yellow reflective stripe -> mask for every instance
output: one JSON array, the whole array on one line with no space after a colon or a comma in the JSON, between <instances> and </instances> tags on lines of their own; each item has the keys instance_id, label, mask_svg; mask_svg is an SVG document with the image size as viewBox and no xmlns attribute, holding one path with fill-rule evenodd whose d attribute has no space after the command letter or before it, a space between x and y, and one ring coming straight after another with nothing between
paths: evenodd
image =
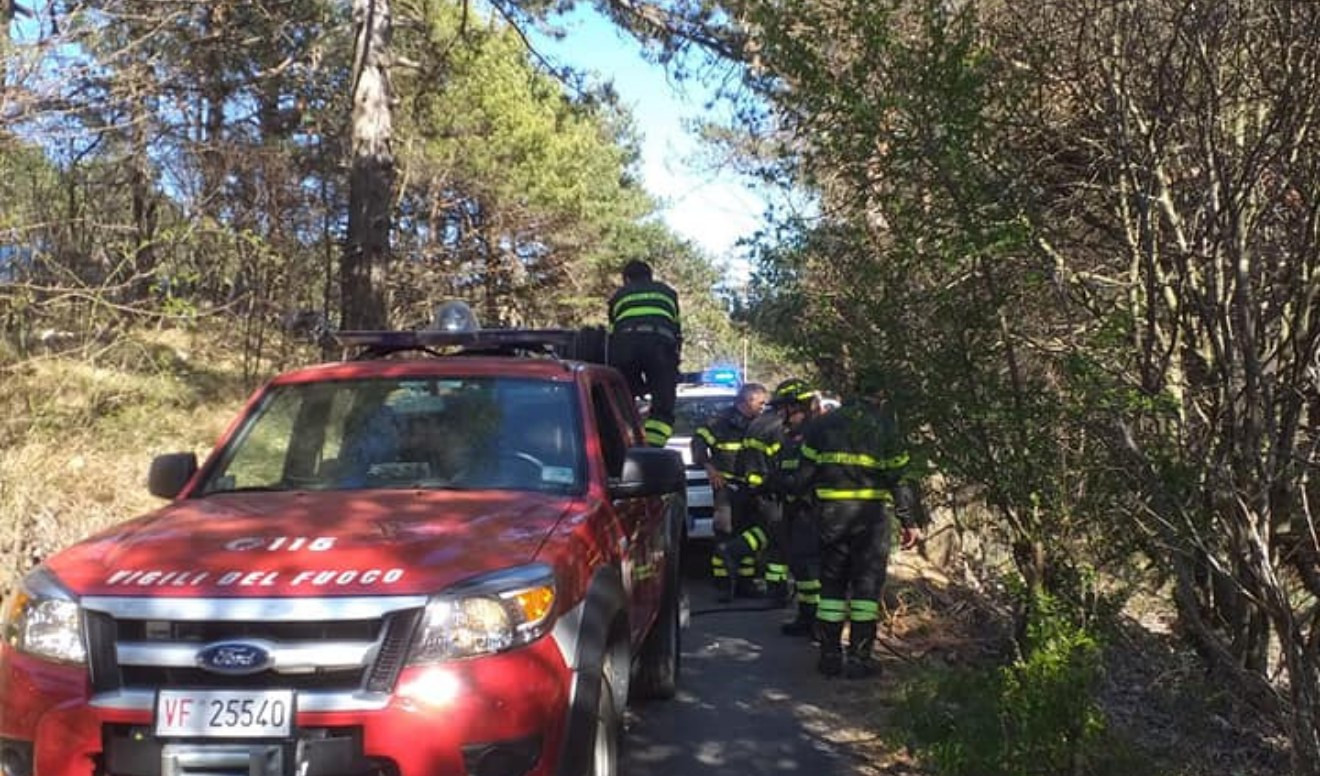
<instances>
[{"instance_id":1,"label":"yellow reflective stripe","mask_svg":"<svg viewBox=\"0 0 1320 776\"><path fill-rule=\"evenodd\" d=\"M882 489L847 489L817 488L814 493L819 500L875 500L889 502L893 501L892 493L888 490Z\"/></svg>"},{"instance_id":2,"label":"yellow reflective stripe","mask_svg":"<svg viewBox=\"0 0 1320 776\"><path fill-rule=\"evenodd\" d=\"M721 566L712 570L712 576L718 578L725 578L729 577L729 573L727 569Z\"/></svg>"},{"instance_id":3,"label":"yellow reflective stripe","mask_svg":"<svg viewBox=\"0 0 1320 776\"><path fill-rule=\"evenodd\" d=\"M785 459L781 461L780 466L781 470L797 470L800 466L800 459L795 458L791 459Z\"/></svg>"},{"instance_id":4,"label":"yellow reflective stripe","mask_svg":"<svg viewBox=\"0 0 1320 776\"><path fill-rule=\"evenodd\" d=\"M716 470L721 474L721 476L727 480L736 482L741 481L741 477L733 473L728 472L720 470Z\"/></svg>"},{"instance_id":5,"label":"yellow reflective stripe","mask_svg":"<svg viewBox=\"0 0 1320 776\"><path fill-rule=\"evenodd\" d=\"M812 605L816 605L820 602L820 597L818 593L813 593L803 592L799 591L797 595L797 601L802 604Z\"/></svg>"},{"instance_id":6,"label":"yellow reflective stripe","mask_svg":"<svg viewBox=\"0 0 1320 776\"><path fill-rule=\"evenodd\" d=\"M768 444L761 440L756 438L744 438L743 443L744 447L764 452L769 456L773 456L781 449L782 445L778 442Z\"/></svg>"},{"instance_id":7,"label":"yellow reflective stripe","mask_svg":"<svg viewBox=\"0 0 1320 776\"><path fill-rule=\"evenodd\" d=\"M652 418L648 418L644 423L644 427L648 429L653 429L668 435L672 434L673 428L670 424L658 419Z\"/></svg>"},{"instance_id":8,"label":"yellow reflective stripe","mask_svg":"<svg viewBox=\"0 0 1320 776\"><path fill-rule=\"evenodd\" d=\"M747 477L748 482L753 485L760 485L764 483L764 479L761 474L755 473L749 473Z\"/></svg>"},{"instance_id":9,"label":"yellow reflective stripe","mask_svg":"<svg viewBox=\"0 0 1320 776\"><path fill-rule=\"evenodd\" d=\"M628 294L620 298L614 305L613 312L617 317L629 317L625 315L620 315L622 308L629 304L651 302L660 302L670 309L661 313L672 318L676 316L677 311L672 298L666 294L658 292L638 292Z\"/></svg>"},{"instance_id":10,"label":"yellow reflective stripe","mask_svg":"<svg viewBox=\"0 0 1320 776\"><path fill-rule=\"evenodd\" d=\"M711 560L712 566L719 567L724 567L725 563L720 555L716 554L711 556Z\"/></svg>"},{"instance_id":11,"label":"yellow reflective stripe","mask_svg":"<svg viewBox=\"0 0 1320 776\"><path fill-rule=\"evenodd\" d=\"M850 604L850 619L854 622L870 622L878 620L879 612L879 607L878 602L867 600L853 600Z\"/></svg>"},{"instance_id":12,"label":"yellow reflective stripe","mask_svg":"<svg viewBox=\"0 0 1320 776\"><path fill-rule=\"evenodd\" d=\"M901 468L909 463L910 457L906 452L887 459L878 459L867 454L842 452L819 451L809 446L803 445L802 450L804 457L821 464L833 464L857 466L862 468L883 469Z\"/></svg>"},{"instance_id":13,"label":"yellow reflective stripe","mask_svg":"<svg viewBox=\"0 0 1320 776\"><path fill-rule=\"evenodd\" d=\"M797 584L797 589L804 591L819 591L823 585L819 580L800 580Z\"/></svg>"},{"instance_id":14,"label":"yellow reflective stripe","mask_svg":"<svg viewBox=\"0 0 1320 776\"><path fill-rule=\"evenodd\" d=\"M818 604L817 613L817 619L824 622L841 623L847 619L847 602L835 599L821 598Z\"/></svg>"},{"instance_id":15,"label":"yellow reflective stripe","mask_svg":"<svg viewBox=\"0 0 1320 776\"><path fill-rule=\"evenodd\" d=\"M698 436L710 446L716 446L716 440L713 434L706 427L697 427L695 434Z\"/></svg>"},{"instance_id":16,"label":"yellow reflective stripe","mask_svg":"<svg viewBox=\"0 0 1320 776\"><path fill-rule=\"evenodd\" d=\"M669 434L650 429L645 430L645 438L647 442L653 446L659 447L665 445L669 438Z\"/></svg>"},{"instance_id":17,"label":"yellow reflective stripe","mask_svg":"<svg viewBox=\"0 0 1320 776\"><path fill-rule=\"evenodd\" d=\"M759 551L762 545L761 537L758 536L757 529L750 529L742 533L742 537L747 543L753 552Z\"/></svg>"},{"instance_id":18,"label":"yellow reflective stripe","mask_svg":"<svg viewBox=\"0 0 1320 776\"><path fill-rule=\"evenodd\" d=\"M743 449L743 444L741 441L735 442L727 442L715 443L712 438L711 442L717 449L725 451L738 451Z\"/></svg>"},{"instance_id":19,"label":"yellow reflective stripe","mask_svg":"<svg viewBox=\"0 0 1320 776\"><path fill-rule=\"evenodd\" d=\"M640 307L638 308L630 309L616 315L616 322L628 319L633 317L652 316L662 317L671 321L676 321L677 317L671 311L656 307Z\"/></svg>"}]
</instances>

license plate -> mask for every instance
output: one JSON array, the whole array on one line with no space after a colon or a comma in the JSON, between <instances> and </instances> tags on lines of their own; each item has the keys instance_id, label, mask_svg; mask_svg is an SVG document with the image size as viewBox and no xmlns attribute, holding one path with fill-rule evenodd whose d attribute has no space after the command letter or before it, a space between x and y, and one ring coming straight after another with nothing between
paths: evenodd
<instances>
[{"instance_id":1,"label":"license plate","mask_svg":"<svg viewBox=\"0 0 1320 776\"><path fill-rule=\"evenodd\" d=\"M287 690L160 690L156 699L155 730L157 736L170 737L272 738L290 736L295 708L294 691Z\"/></svg>"}]
</instances>

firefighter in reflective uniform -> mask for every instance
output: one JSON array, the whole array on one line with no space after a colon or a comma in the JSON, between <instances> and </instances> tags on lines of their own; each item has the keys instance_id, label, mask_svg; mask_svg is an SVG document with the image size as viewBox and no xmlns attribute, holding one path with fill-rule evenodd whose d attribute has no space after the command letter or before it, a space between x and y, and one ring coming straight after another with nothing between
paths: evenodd
<instances>
[{"instance_id":1,"label":"firefighter in reflective uniform","mask_svg":"<svg viewBox=\"0 0 1320 776\"><path fill-rule=\"evenodd\" d=\"M814 397L812 389L801 379L791 378L778 384L769 399L770 410L753 420L749 425L739 460L739 469L745 477L749 503L749 525L734 539L724 544L720 553L726 565L738 564L740 571L747 559L763 558L765 562L764 578L768 594L777 606L787 605L789 568L786 552L788 545L782 514L782 496L777 475L778 457L793 425L801 423Z\"/></svg>"},{"instance_id":2,"label":"firefighter in reflective uniform","mask_svg":"<svg viewBox=\"0 0 1320 776\"><path fill-rule=\"evenodd\" d=\"M715 510L714 523L716 551L712 555L712 573L722 601L731 600L735 586L734 569L726 564L720 550L733 531L741 531L748 527L750 506L743 475L738 469L739 457L750 422L761 414L768 397L765 387L757 383L747 383L740 387L734 404L713 416L695 430L691 443L692 458L695 464L704 467L711 482ZM749 557L736 571L744 586L752 581L756 573L755 557Z\"/></svg>"},{"instance_id":3,"label":"firefighter in reflective uniform","mask_svg":"<svg viewBox=\"0 0 1320 776\"><path fill-rule=\"evenodd\" d=\"M878 672L872 653L877 631L881 596L885 580L890 532L887 514L892 505L902 525L902 547L915 547L921 537L917 491L908 478L909 457L892 408L876 393L870 392L811 422L804 430L800 480L816 503L821 559L821 589L817 612L820 657L817 670L828 677L845 673L849 678L865 678ZM850 634L846 668L842 646L842 633L847 622Z\"/></svg>"},{"instance_id":4,"label":"firefighter in reflective uniform","mask_svg":"<svg viewBox=\"0 0 1320 776\"><path fill-rule=\"evenodd\" d=\"M776 460L777 491L781 494L783 506L782 535L787 551L789 568L796 592L797 613L795 619L782 625L781 632L789 636L809 636L815 634L817 609L821 592L819 537L812 501L804 493L800 482L802 434L805 423L825 413L818 394L811 401L800 421L790 423L788 432Z\"/></svg>"},{"instance_id":5,"label":"firefighter in reflective uniform","mask_svg":"<svg viewBox=\"0 0 1320 776\"><path fill-rule=\"evenodd\" d=\"M682 340L678 298L674 288L653 279L651 266L644 261L634 260L627 263L622 272L624 284L608 301L608 318L610 327L608 362L621 371L636 399L650 393L650 408L643 425L647 444L663 448L673 431L675 397Z\"/></svg>"}]
</instances>

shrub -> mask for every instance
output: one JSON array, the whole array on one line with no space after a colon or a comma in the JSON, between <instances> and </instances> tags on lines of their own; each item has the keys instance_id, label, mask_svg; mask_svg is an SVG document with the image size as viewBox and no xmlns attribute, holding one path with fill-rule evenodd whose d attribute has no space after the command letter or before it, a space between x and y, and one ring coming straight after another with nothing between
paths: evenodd
<instances>
[{"instance_id":1,"label":"shrub","mask_svg":"<svg viewBox=\"0 0 1320 776\"><path fill-rule=\"evenodd\" d=\"M1133 757L1109 735L1096 696L1102 673L1102 649L1099 639L1061 608L1052 598L1038 594L1030 611L1022 654L1009 665L933 672L906 687L896 720L906 744L939 776L1101 776L1132 771Z\"/></svg>"}]
</instances>

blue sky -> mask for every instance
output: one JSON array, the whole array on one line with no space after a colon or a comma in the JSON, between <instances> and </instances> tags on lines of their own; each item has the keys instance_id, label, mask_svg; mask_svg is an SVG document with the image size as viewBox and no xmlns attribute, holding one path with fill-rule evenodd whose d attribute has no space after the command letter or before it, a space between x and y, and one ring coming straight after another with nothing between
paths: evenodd
<instances>
[{"instance_id":1,"label":"blue sky","mask_svg":"<svg viewBox=\"0 0 1320 776\"><path fill-rule=\"evenodd\" d=\"M636 41L621 35L612 23L587 7L579 6L579 11L555 21L567 34L560 42L533 37L537 51L552 62L591 72L601 81L612 80L624 104L633 112L642 140L641 174L647 188L661 202L663 218L675 231L703 248L716 263L727 268L734 282L746 275L746 264L736 243L741 238L751 236L761 225L766 202L729 169L713 169L709 155L683 123L703 118L710 89L692 81L676 84L659 66L646 62Z\"/></svg>"}]
</instances>

